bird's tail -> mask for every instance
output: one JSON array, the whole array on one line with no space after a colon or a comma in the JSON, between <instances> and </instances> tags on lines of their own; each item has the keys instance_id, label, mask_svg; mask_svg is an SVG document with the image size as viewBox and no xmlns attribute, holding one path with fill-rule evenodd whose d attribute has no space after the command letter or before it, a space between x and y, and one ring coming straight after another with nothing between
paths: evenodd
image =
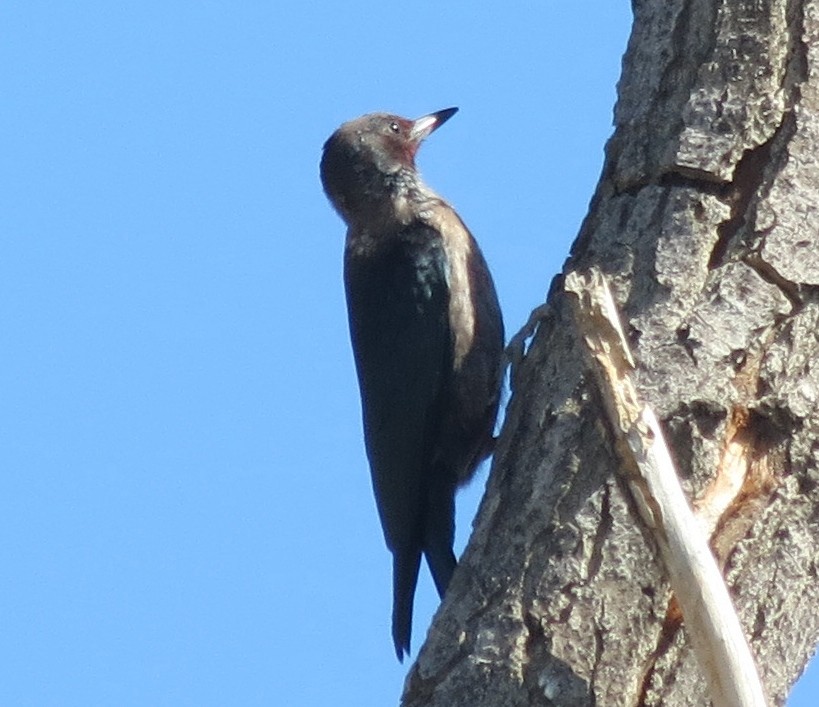
<instances>
[{"instance_id":1,"label":"bird's tail","mask_svg":"<svg viewBox=\"0 0 819 707\"><path fill-rule=\"evenodd\" d=\"M436 588L441 599L443 598L457 564L457 561L451 546L447 544L438 544L438 545L425 547L424 554L432 575Z\"/></svg>"},{"instance_id":2,"label":"bird's tail","mask_svg":"<svg viewBox=\"0 0 819 707\"><path fill-rule=\"evenodd\" d=\"M419 546L408 549L396 549L393 553L393 601L392 634L397 657L402 662L405 654L409 656L410 650L411 630L414 596L419 570L422 551Z\"/></svg>"},{"instance_id":3,"label":"bird's tail","mask_svg":"<svg viewBox=\"0 0 819 707\"><path fill-rule=\"evenodd\" d=\"M454 504L455 486L454 480L445 468L438 468L434 470L428 491L423 530L423 552L430 570L439 595L442 600L457 564L453 550L454 534L454 520L455 508Z\"/></svg>"}]
</instances>

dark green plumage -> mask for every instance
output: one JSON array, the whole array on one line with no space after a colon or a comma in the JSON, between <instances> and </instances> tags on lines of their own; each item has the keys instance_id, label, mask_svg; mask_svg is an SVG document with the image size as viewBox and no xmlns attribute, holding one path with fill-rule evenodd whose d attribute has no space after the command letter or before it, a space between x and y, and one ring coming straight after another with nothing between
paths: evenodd
<instances>
[{"instance_id":1,"label":"dark green plumage","mask_svg":"<svg viewBox=\"0 0 819 707\"><path fill-rule=\"evenodd\" d=\"M372 114L343 125L326 143L320 173L327 194L348 225L344 274L351 337L361 392L365 442L379 514L388 548L393 553L393 639L399 660L409 652L413 598L421 556L425 555L439 593L443 596L457 563L453 551L455 489L472 475L478 464L491 452L500 386L503 326L493 282L479 248L455 211L421 181L413 161L420 141L455 112L451 109L413 121L385 114Z\"/></svg>"}]
</instances>

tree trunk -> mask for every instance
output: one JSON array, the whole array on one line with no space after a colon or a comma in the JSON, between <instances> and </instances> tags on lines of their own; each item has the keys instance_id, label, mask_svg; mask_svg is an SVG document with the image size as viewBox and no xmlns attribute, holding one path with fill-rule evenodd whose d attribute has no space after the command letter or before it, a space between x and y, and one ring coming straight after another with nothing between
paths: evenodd
<instances>
[{"instance_id":1,"label":"tree trunk","mask_svg":"<svg viewBox=\"0 0 819 707\"><path fill-rule=\"evenodd\" d=\"M808 0L634 0L635 21L620 82L614 129L596 194L564 272L599 266L612 283L637 362L639 391L660 417L683 481L725 575L771 702L781 704L819 639L819 245L819 5ZM556 280L529 351L512 373L513 393L488 485L468 548L407 682L403 704L455 707L547 705L707 705L710 699L654 544L616 470L620 463L560 280Z\"/></svg>"}]
</instances>

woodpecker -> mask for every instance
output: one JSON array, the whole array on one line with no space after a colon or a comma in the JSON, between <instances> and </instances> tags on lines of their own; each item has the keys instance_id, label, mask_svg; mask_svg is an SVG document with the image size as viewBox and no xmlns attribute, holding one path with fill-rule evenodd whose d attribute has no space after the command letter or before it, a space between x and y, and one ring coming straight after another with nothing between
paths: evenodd
<instances>
[{"instance_id":1,"label":"woodpecker","mask_svg":"<svg viewBox=\"0 0 819 707\"><path fill-rule=\"evenodd\" d=\"M453 550L455 490L469 479L494 447L493 433L499 402L504 334L501 312L492 278L477 243L453 208L423 182L414 162L421 142L457 112L451 107L413 120L385 113L371 113L341 125L325 143L319 172L327 196L348 227L344 255L344 278L351 338L361 396L364 436L378 512L387 545L393 556L392 637L399 662L409 653L414 595L422 554L425 558L442 599L457 564Z\"/></svg>"}]
</instances>

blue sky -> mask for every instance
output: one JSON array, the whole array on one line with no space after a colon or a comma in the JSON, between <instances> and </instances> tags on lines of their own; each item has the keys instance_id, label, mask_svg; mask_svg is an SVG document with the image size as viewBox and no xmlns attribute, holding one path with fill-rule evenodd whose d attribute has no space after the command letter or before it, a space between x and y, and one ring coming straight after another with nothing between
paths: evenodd
<instances>
[{"instance_id":1,"label":"blue sky","mask_svg":"<svg viewBox=\"0 0 819 707\"><path fill-rule=\"evenodd\" d=\"M387 110L413 117L456 104L461 112L425 144L419 161L427 181L454 204L479 240L494 273L509 333L517 330L540 301L568 252L597 181L631 17L628 2L492 4L348 2L27 2L0 4L0 88L4 98L0 118L0 303L3 417L0 436L0 705L396 705L407 667L396 663L390 640L390 564L375 513L361 438L358 397L347 333L341 276L343 227L321 193L317 172L321 144L340 122L372 110ZM438 599L425 571L417 595L414 649L418 648ZM464 544L486 471L459 499L459 544ZM807 705L816 677L791 704Z\"/></svg>"}]
</instances>

